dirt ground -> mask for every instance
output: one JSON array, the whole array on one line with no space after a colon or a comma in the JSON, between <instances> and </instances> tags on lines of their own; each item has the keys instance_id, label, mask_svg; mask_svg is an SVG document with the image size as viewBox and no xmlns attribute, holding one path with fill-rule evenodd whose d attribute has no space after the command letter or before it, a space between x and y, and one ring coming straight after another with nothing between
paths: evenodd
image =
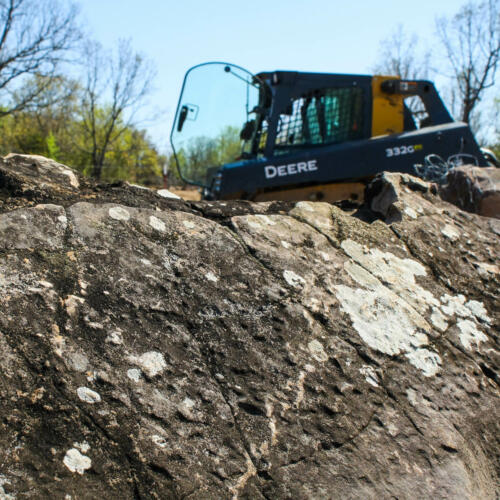
<instances>
[{"instance_id":1,"label":"dirt ground","mask_svg":"<svg viewBox=\"0 0 500 500\"><path fill-rule=\"evenodd\" d=\"M196 188L194 189L178 189L174 187L168 188L168 190L185 200L192 201L200 201L201 199L201 195L200 190Z\"/></svg>"}]
</instances>

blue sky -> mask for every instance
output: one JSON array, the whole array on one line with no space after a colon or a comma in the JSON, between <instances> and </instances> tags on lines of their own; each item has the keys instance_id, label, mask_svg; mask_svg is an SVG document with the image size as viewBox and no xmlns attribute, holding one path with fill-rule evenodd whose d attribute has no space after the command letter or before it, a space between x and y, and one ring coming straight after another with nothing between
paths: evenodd
<instances>
[{"instance_id":1,"label":"blue sky","mask_svg":"<svg viewBox=\"0 0 500 500\"><path fill-rule=\"evenodd\" d=\"M119 38L130 38L134 49L152 60L157 70L153 93L144 114L159 114L154 123L143 124L161 151L168 149L168 138L184 74L189 67L202 62L219 60L235 63L253 72L276 69L341 73L370 73L378 58L380 41L388 37L401 23L407 33L417 33L423 48L433 49L435 18L439 16L450 16L458 11L463 2L456 0L420 0L416 2L388 0L379 1L321 0L302 1L294 0L253 0L244 2L224 0L80 0L81 14L90 34L107 48L113 48Z\"/></svg>"}]
</instances>

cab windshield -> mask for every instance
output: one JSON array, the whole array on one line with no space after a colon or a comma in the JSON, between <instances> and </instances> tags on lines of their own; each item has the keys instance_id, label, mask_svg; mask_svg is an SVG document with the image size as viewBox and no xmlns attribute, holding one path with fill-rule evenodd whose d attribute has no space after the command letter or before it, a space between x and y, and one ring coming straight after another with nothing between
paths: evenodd
<instances>
[{"instance_id":1,"label":"cab windshield","mask_svg":"<svg viewBox=\"0 0 500 500\"><path fill-rule=\"evenodd\" d=\"M259 103L262 99L262 89L263 85L257 77L240 67L224 63L207 63L191 68L186 74L171 134L171 143L181 178L188 183L206 187L211 185L213 176L221 165L232 162L252 158L259 152L252 146L257 143L256 138L258 126L262 121Z\"/></svg>"}]
</instances>

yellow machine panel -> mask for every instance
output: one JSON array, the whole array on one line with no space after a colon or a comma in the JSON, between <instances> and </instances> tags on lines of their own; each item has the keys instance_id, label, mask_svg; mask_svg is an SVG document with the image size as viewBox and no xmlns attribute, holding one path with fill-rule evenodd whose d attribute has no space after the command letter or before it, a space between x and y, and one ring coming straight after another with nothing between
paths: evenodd
<instances>
[{"instance_id":1,"label":"yellow machine panel","mask_svg":"<svg viewBox=\"0 0 500 500\"><path fill-rule=\"evenodd\" d=\"M372 81L372 137L403 132L404 128L404 115L403 96L395 94L387 94L381 90L381 84L386 80L393 80L398 77L390 76L373 76Z\"/></svg>"}]
</instances>

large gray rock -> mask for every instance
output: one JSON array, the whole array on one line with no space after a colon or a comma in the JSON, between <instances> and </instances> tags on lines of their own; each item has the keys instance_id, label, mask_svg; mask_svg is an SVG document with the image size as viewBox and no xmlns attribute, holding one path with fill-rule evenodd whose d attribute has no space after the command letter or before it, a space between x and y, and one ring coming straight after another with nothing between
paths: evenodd
<instances>
[{"instance_id":1,"label":"large gray rock","mask_svg":"<svg viewBox=\"0 0 500 500\"><path fill-rule=\"evenodd\" d=\"M3 354L0 384L0 498L348 498L447 498L494 499L498 496L499 402L499 228L488 219L465 213L437 198L428 186L407 176L390 173L368 192L367 206L351 214L326 203L269 204L168 202L153 193L142 194L127 185L106 188L83 186L71 196L52 194L51 205L38 206L18 192L3 191L0 237L0 349ZM391 203L376 198L392 190L395 194Z\"/></svg>"}]
</instances>

